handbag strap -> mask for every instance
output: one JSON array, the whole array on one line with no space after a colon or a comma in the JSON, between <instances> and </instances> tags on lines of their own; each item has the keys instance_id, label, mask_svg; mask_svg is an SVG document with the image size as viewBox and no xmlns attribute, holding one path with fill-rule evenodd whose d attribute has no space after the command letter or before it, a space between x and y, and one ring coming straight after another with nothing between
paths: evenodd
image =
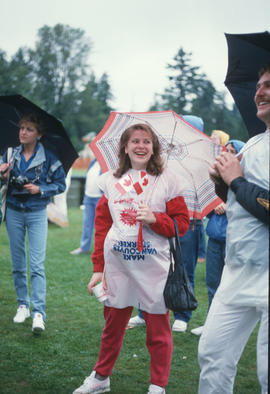
<instances>
[{"instance_id":1,"label":"handbag strap","mask_svg":"<svg viewBox=\"0 0 270 394\"><path fill-rule=\"evenodd\" d=\"M7 162L9 162L12 156L12 151L13 151L12 147L9 147L7 150Z\"/></svg>"},{"instance_id":2,"label":"handbag strap","mask_svg":"<svg viewBox=\"0 0 270 394\"><path fill-rule=\"evenodd\" d=\"M173 238L168 238L170 247L170 251L173 256L174 256L174 261L176 265L177 261L181 267L184 267L184 263L183 263L181 247L180 240L179 231L177 223L174 217L172 219L174 223L175 231L175 238L174 236L175 241L175 245L174 246Z\"/></svg>"},{"instance_id":3,"label":"handbag strap","mask_svg":"<svg viewBox=\"0 0 270 394\"><path fill-rule=\"evenodd\" d=\"M13 148L11 147L10 146L7 150L7 163L9 163L12 158L13 154ZM9 172L6 180L7 184L9 182L10 174L10 170ZM12 168L12 165L11 166Z\"/></svg>"}]
</instances>

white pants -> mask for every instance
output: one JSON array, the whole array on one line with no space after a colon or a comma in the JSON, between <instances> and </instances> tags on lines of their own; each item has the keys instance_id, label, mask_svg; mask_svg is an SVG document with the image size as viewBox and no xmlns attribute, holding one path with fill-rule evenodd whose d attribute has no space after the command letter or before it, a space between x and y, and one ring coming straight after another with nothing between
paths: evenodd
<instances>
[{"instance_id":1,"label":"white pants","mask_svg":"<svg viewBox=\"0 0 270 394\"><path fill-rule=\"evenodd\" d=\"M230 305L226 305L222 303L214 297L211 307L209 311L202 335L199 342L198 357L201 370L198 394L229 394L233 393L233 389L234 381L237 370L237 365L248 339L260 319L260 324L257 341L257 371L258 377L262 390L262 394L268 393L268 308L261 309L253 307Z\"/></svg>"}]
</instances>

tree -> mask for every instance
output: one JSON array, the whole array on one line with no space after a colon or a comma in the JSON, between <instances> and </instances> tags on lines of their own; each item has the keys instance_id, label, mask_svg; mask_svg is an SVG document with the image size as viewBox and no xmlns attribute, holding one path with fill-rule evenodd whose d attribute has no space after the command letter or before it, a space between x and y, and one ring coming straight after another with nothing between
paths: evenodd
<instances>
[{"instance_id":1,"label":"tree","mask_svg":"<svg viewBox=\"0 0 270 394\"><path fill-rule=\"evenodd\" d=\"M32 71L29 59L29 52L27 48L20 48L11 59L9 66L9 71L8 71L10 78L9 85L8 94L15 94L18 92L24 92L24 95L30 97L33 95L33 91L34 87L32 81Z\"/></svg>"},{"instance_id":2,"label":"tree","mask_svg":"<svg viewBox=\"0 0 270 394\"><path fill-rule=\"evenodd\" d=\"M205 75L199 72L199 67L191 66L191 54L184 51L181 47L174 58L174 64L168 64L167 68L173 72L168 77L171 86L165 89L164 93L160 95L161 101L162 102L158 103L158 94L155 98L157 106L162 106L163 109L171 109L180 114L186 113L190 108L192 100L196 97L198 90L202 89L203 84L205 79Z\"/></svg>"},{"instance_id":3,"label":"tree","mask_svg":"<svg viewBox=\"0 0 270 394\"><path fill-rule=\"evenodd\" d=\"M38 38L34 48L20 48L9 63L4 52L0 50L0 94L22 94L53 115L61 119L76 148L79 149L81 145L81 136L92 130L100 131L111 110L110 103L112 96L107 74L103 74L98 82L88 62L92 44L90 38L86 37L83 30L73 28L67 25L58 24L53 27L45 26L38 30Z\"/></svg>"},{"instance_id":4,"label":"tree","mask_svg":"<svg viewBox=\"0 0 270 394\"><path fill-rule=\"evenodd\" d=\"M11 90L11 86L12 84L11 79L11 75L9 71L10 69L9 62L8 62L6 53L4 51L0 50L0 93L1 95L8 94Z\"/></svg>"},{"instance_id":5,"label":"tree","mask_svg":"<svg viewBox=\"0 0 270 394\"><path fill-rule=\"evenodd\" d=\"M38 39L35 50L30 51L31 63L35 88L33 93L42 106L46 107L49 112L57 112L60 117L63 117L62 104L64 96L77 93L83 87L87 77L88 66L87 61L91 47L91 41L84 36L84 32L80 29L75 29L65 25L58 24L53 27L45 26L38 30Z\"/></svg>"},{"instance_id":6,"label":"tree","mask_svg":"<svg viewBox=\"0 0 270 394\"><path fill-rule=\"evenodd\" d=\"M155 94L154 99L154 103L149 110L166 110L171 109L180 115L193 114L202 118L204 122L204 130L209 136L213 129L221 129L229 133L232 138L237 138L246 141L248 137L246 130L236 106L231 110L226 106L224 93L217 92L212 82L208 80L205 74L200 71L200 68L191 64L191 59L192 53L185 52L181 47L173 59L173 64L168 64L167 67L173 73L168 76L169 86L165 90L163 94Z\"/></svg>"},{"instance_id":7,"label":"tree","mask_svg":"<svg viewBox=\"0 0 270 394\"><path fill-rule=\"evenodd\" d=\"M101 103L103 111L107 113L111 111L112 109L109 105L108 103L113 99L113 95L112 95L107 73L104 73L101 77L97 85L97 90L96 99Z\"/></svg>"},{"instance_id":8,"label":"tree","mask_svg":"<svg viewBox=\"0 0 270 394\"><path fill-rule=\"evenodd\" d=\"M78 137L80 138L84 135L91 131L99 132L103 126L109 114L112 109L109 104L109 102L112 98L111 88L108 82L108 77L106 73L102 75L99 81L97 81L95 75L92 73L87 84L82 92L78 95L78 99L80 103L76 117L75 123L78 131Z\"/></svg>"}]
</instances>

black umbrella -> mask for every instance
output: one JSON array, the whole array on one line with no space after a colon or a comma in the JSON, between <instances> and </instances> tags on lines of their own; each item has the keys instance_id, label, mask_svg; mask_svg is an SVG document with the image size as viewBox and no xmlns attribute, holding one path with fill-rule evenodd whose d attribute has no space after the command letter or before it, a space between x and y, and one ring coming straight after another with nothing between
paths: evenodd
<instances>
[{"instance_id":1,"label":"black umbrella","mask_svg":"<svg viewBox=\"0 0 270 394\"><path fill-rule=\"evenodd\" d=\"M267 32L244 34L225 34L228 46L228 68L225 83L226 86L232 95L247 128L250 136L252 136L265 131L265 124L260 120L256 116L257 111L254 99L258 77L258 72L263 65L270 64L270 34Z\"/></svg>"},{"instance_id":2,"label":"black umbrella","mask_svg":"<svg viewBox=\"0 0 270 394\"><path fill-rule=\"evenodd\" d=\"M73 163L78 157L78 155L71 142L60 120L51 115L21 95L11 95L9 96L0 96L0 153L2 154L9 146L13 147L19 145L19 140L18 136L19 132L19 122L22 115L33 113L37 114L44 122L46 129L46 133L42 138L42 142L44 146L53 151L62 163L65 171L67 173Z\"/></svg>"}]
</instances>

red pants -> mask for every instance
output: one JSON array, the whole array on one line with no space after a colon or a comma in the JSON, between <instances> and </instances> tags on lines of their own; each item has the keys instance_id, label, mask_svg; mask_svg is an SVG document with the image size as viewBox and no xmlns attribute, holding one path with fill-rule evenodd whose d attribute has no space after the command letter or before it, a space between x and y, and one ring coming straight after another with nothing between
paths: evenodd
<instances>
[{"instance_id":1,"label":"red pants","mask_svg":"<svg viewBox=\"0 0 270 394\"><path fill-rule=\"evenodd\" d=\"M164 388L168 383L173 347L171 330L169 318L169 312L166 314L152 314L143 312L146 323L146 344L151 357L150 365L151 371L151 383ZM127 325L132 313L133 307L129 307L122 309L118 309L104 306L104 310L105 326L102 333L99 357L94 369L98 374L109 377L112 373L113 368L121 349Z\"/></svg>"}]
</instances>

